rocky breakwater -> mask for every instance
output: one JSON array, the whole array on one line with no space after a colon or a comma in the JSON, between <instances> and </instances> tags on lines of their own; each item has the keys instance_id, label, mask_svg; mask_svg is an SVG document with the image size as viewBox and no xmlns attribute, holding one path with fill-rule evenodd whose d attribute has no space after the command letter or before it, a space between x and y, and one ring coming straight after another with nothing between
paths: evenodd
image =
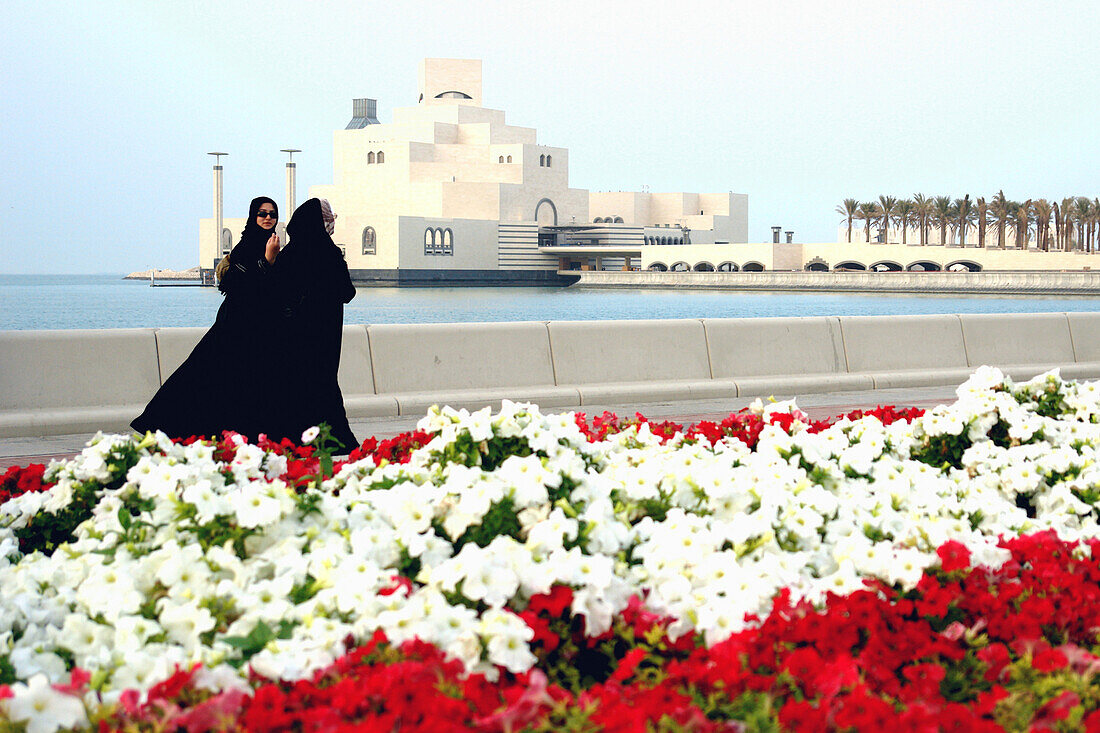
<instances>
[{"instance_id":1,"label":"rocky breakwater","mask_svg":"<svg viewBox=\"0 0 1100 733\"><path fill-rule=\"evenodd\" d=\"M198 266L180 271L168 269L157 269L133 272L127 275L124 279L135 280L192 280L196 281L200 280L200 268Z\"/></svg>"}]
</instances>

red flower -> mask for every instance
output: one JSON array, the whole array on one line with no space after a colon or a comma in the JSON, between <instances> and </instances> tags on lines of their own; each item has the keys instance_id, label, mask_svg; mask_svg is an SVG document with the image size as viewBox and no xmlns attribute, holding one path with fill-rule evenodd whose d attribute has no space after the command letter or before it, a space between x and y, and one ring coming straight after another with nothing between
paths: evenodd
<instances>
[{"instance_id":1,"label":"red flower","mask_svg":"<svg viewBox=\"0 0 1100 733\"><path fill-rule=\"evenodd\" d=\"M1033 669L1040 672L1047 673L1057 671L1066 668L1068 664L1068 660L1065 654L1059 649L1047 649L1036 654L1032 659L1031 665Z\"/></svg>"},{"instance_id":2,"label":"red flower","mask_svg":"<svg viewBox=\"0 0 1100 733\"><path fill-rule=\"evenodd\" d=\"M1036 714L1035 725L1041 725L1066 720L1074 708L1082 704L1079 697L1074 691L1066 690L1056 698L1044 704Z\"/></svg>"},{"instance_id":3,"label":"red flower","mask_svg":"<svg viewBox=\"0 0 1100 733\"><path fill-rule=\"evenodd\" d=\"M573 590L569 585L555 584L548 594L537 594L531 597L528 606L528 610L534 613L548 616L552 618L561 618L565 611L572 606L574 595Z\"/></svg>"},{"instance_id":4,"label":"red flower","mask_svg":"<svg viewBox=\"0 0 1100 733\"><path fill-rule=\"evenodd\" d=\"M393 575L390 579L393 585L379 590L377 595L384 596L388 596L400 591L403 596L408 597L412 592L413 588L412 581L406 577L398 575Z\"/></svg>"},{"instance_id":5,"label":"red flower","mask_svg":"<svg viewBox=\"0 0 1100 733\"><path fill-rule=\"evenodd\" d=\"M970 564L970 552L963 544L953 540L949 540L941 545L937 550L937 554L941 561L941 569L946 572L951 572L968 568Z\"/></svg>"},{"instance_id":6,"label":"red flower","mask_svg":"<svg viewBox=\"0 0 1100 733\"><path fill-rule=\"evenodd\" d=\"M779 713L779 719L783 726L794 733L817 733L828 729L828 710L815 705L808 701L800 701L792 700L783 705Z\"/></svg>"},{"instance_id":7,"label":"red flower","mask_svg":"<svg viewBox=\"0 0 1100 733\"><path fill-rule=\"evenodd\" d=\"M903 668L903 676L909 683L902 691L902 698L909 700L932 700L940 696L940 682L944 679L946 672L942 666L930 663L926 663Z\"/></svg>"},{"instance_id":8,"label":"red flower","mask_svg":"<svg viewBox=\"0 0 1100 733\"><path fill-rule=\"evenodd\" d=\"M999 680L1004 670L1011 662L1011 658L1007 647L1001 643L994 643L989 646L979 650L977 654L978 659L987 665L987 669L984 674L984 678L989 681L994 681Z\"/></svg>"}]
</instances>

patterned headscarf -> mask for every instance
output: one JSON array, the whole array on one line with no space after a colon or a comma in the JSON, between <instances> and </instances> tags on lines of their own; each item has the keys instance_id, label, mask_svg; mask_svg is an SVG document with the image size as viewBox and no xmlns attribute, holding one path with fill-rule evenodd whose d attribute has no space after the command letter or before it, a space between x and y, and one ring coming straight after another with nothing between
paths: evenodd
<instances>
[{"instance_id":1,"label":"patterned headscarf","mask_svg":"<svg viewBox=\"0 0 1100 733\"><path fill-rule=\"evenodd\" d=\"M331 237L334 233L336 214L333 213L331 206L327 199L320 199L322 217L325 230Z\"/></svg>"}]
</instances>

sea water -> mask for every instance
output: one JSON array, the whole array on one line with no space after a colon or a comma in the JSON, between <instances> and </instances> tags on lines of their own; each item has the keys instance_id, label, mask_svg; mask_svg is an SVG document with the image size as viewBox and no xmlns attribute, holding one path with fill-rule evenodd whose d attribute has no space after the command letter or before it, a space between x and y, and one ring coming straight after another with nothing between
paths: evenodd
<instances>
[{"instance_id":1,"label":"sea water","mask_svg":"<svg viewBox=\"0 0 1100 733\"><path fill-rule=\"evenodd\" d=\"M480 322L497 321L769 317L783 316L1100 311L1099 297L965 296L833 293L749 292L673 289L534 288L522 287L461 288L449 287L425 288L361 287L343 313L347 324ZM148 281L127 281L120 275L0 275L0 330L132 328L139 327L210 326L223 299L217 289L205 287L150 287Z\"/></svg>"}]
</instances>

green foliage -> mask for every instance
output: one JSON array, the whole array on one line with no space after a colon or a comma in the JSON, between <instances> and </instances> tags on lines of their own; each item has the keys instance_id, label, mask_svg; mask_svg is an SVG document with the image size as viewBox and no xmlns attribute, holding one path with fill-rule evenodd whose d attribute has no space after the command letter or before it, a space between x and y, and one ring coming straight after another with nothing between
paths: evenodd
<instances>
[{"instance_id":1,"label":"green foliage","mask_svg":"<svg viewBox=\"0 0 1100 733\"><path fill-rule=\"evenodd\" d=\"M7 685L14 684L18 679L15 668L11 663L8 654L0 655L0 685Z\"/></svg>"},{"instance_id":2,"label":"green foliage","mask_svg":"<svg viewBox=\"0 0 1100 733\"><path fill-rule=\"evenodd\" d=\"M563 700L555 703L552 707L535 726L529 729L534 733L597 733L603 729L591 721L591 716L595 709L595 703L590 703L586 706L579 706L571 700Z\"/></svg>"},{"instance_id":3,"label":"green foliage","mask_svg":"<svg viewBox=\"0 0 1100 733\"><path fill-rule=\"evenodd\" d=\"M312 575L307 575L302 582L298 583L293 586L287 600L296 605L303 603L315 596L321 589L320 585Z\"/></svg>"},{"instance_id":4,"label":"green foliage","mask_svg":"<svg viewBox=\"0 0 1100 733\"><path fill-rule=\"evenodd\" d=\"M274 630L263 621L259 621L257 625L248 635L243 637L237 636L224 637L222 641L240 651L241 659L228 659L226 663L236 668L243 666L252 656L261 651L274 639L290 640L294 626L292 622L284 620Z\"/></svg>"},{"instance_id":5,"label":"green foliage","mask_svg":"<svg viewBox=\"0 0 1100 733\"><path fill-rule=\"evenodd\" d=\"M399 559L397 565L397 574L403 577L412 579L417 577L422 567L422 562L420 558L410 556L406 547L402 546Z\"/></svg>"},{"instance_id":6,"label":"green foliage","mask_svg":"<svg viewBox=\"0 0 1100 733\"><path fill-rule=\"evenodd\" d=\"M947 701L960 703L969 703L975 700L978 694L989 690L992 684L984 679L985 664L979 660L972 650L958 660L949 660L941 662L944 667L945 675L939 686L941 694ZM983 636L980 643L984 646L988 640Z\"/></svg>"},{"instance_id":7,"label":"green foliage","mask_svg":"<svg viewBox=\"0 0 1100 733\"><path fill-rule=\"evenodd\" d=\"M311 491L307 491L302 493L297 493L294 498L297 510L300 516L304 517L310 514L321 513L322 494Z\"/></svg>"},{"instance_id":8,"label":"green foliage","mask_svg":"<svg viewBox=\"0 0 1100 733\"><path fill-rule=\"evenodd\" d=\"M962 468L962 457L964 453L973 443L965 433L961 435L947 435L925 436L920 446L912 448L911 458L940 469Z\"/></svg>"},{"instance_id":9,"label":"green foliage","mask_svg":"<svg viewBox=\"0 0 1100 733\"><path fill-rule=\"evenodd\" d=\"M1057 418L1069 411L1058 383L1049 382L1040 394L1030 394L1022 390L1017 392L1013 395L1019 403L1033 405L1032 410L1042 417Z\"/></svg>"},{"instance_id":10,"label":"green foliage","mask_svg":"<svg viewBox=\"0 0 1100 733\"><path fill-rule=\"evenodd\" d=\"M563 500L567 502L573 491L577 487L577 483L572 477L562 474L561 477L561 484L557 487L547 487L548 501L551 505L557 504L559 500Z\"/></svg>"},{"instance_id":11,"label":"green foliage","mask_svg":"<svg viewBox=\"0 0 1100 733\"><path fill-rule=\"evenodd\" d=\"M994 711L994 720L1008 731L1023 731L1036 730L1032 726L1041 708L1067 692L1076 694L1081 703L1073 707L1066 719L1057 722L1051 721L1045 730L1070 732L1082 730L1082 719L1086 710L1093 710L1100 706L1100 687L1096 683L1094 675L1080 674L1067 670L1050 673L1039 673L1031 667L1031 656L1027 656L1006 667L1004 686L1009 695L999 701Z\"/></svg>"},{"instance_id":12,"label":"green foliage","mask_svg":"<svg viewBox=\"0 0 1100 733\"><path fill-rule=\"evenodd\" d=\"M691 688L692 696L696 705L700 708L709 720L737 721L743 730L761 733L778 733L782 730L778 718L778 712L774 707L773 699L766 692L746 691L731 700L726 692L716 691L703 696L696 688ZM675 728L661 728L665 730L678 730Z\"/></svg>"},{"instance_id":13,"label":"green foliage","mask_svg":"<svg viewBox=\"0 0 1100 733\"><path fill-rule=\"evenodd\" d=\"M525 457L534 454L525 438L495 436L476 443L468 431L459 434L454 441L445 447L443 451L433 454L442 463L456 463L470 467L478 466L487 471L495 470L511 456Z\"/></svg>"},{"instance_id":14,"label":"green foliage","mask_svg":"<svg viewBox=\"0 0 1100 733\"><path fill-rule=\"evenodd\" d=\"M137 463L143 453L139 444L128 442L112 448L105 457L108 475L105 481L90 480L73 483L71 500L67 506L56 513L41 511L30 519L27 525L14 531L22 552L27 555L38 550L50 556L60 545L74 541L76 528L91 516L100 498L105 491L117 489L122 486L130 469Z\"/></svg>"},{"instance_id":15,"label":"green foliage","mask_svg":"<svg viewBox=\"0 0 1100 733\"><path fill-rule=\"evenodd\" d=\"M514 500L510 495L497 502L493 503L479 524L470 526L453 544L456 555L466 543L473 542L480 547L487 547L496 536L509 536L519 540L521 528L515 509Z\"/></svg>"},{"instance_id":16,"label":"green foliage","mask_svg":"<svg viewBox=\"0 0 1100 733\"><path fill-rule=\"evenodd\" d=\"M191 534L206 553L213 547L222 546L227 542L231 542L238 557L242 559L246 558L245 539L258 533L257 528L248 528L242 527L226 518L216 518L208 522L200 524L195 521L197 517L197 508L190 504L181 504L177 513L178 528L181 533Z\"/></svg>"},{"instance_id":17,"label":"green foliage","mask_svg":"<svg viewBox=\"0 0 1100 733\"><path fill-rule=\"evenodd\" d=\"M43 511L33 516L25 527L15 529L14 533L19 542L21 551L27 554L37 551L50 555L61 545L73 541L75 529L92 515L102 493L102 486L94 480L75 484L72 489L72 497L70 503L55 514Z\"/></svg>"}]
</instances>

